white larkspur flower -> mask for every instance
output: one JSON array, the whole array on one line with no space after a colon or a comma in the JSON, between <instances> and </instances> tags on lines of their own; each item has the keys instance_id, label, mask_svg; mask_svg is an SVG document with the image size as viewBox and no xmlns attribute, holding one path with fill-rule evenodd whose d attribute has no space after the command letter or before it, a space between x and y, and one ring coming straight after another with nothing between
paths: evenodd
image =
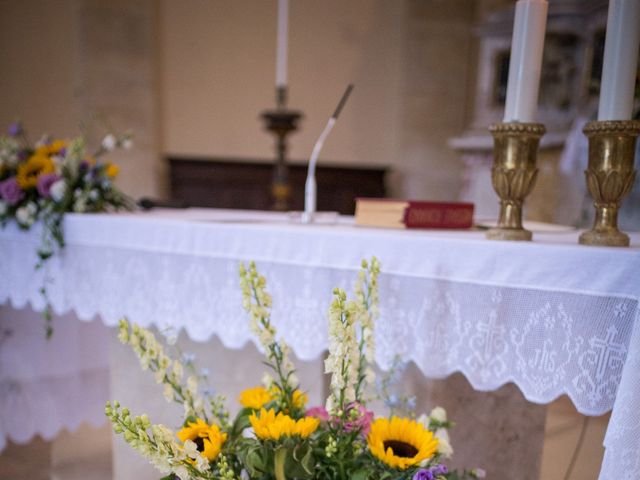
<instances>
[{"instance_id":1,"label":"white larkspur flower","mask_svg":"<svg viewBox=\"0 0 640 480\"><path fill-rule=\"evenodd\" d=\"M187 388L190 393L195 396L197 394L198 388L198 382L197 377L193 376L189 376L187 380Z\"/></svg>"},{"instance_id":2,"label":"white larkspur flower","mask_svg":"<svg viewBox=\"0 0 640 480\"><path fill-rule=\"evenodd\" d=\"M86 200L84 196L80 196L74 201L73 210L74 212L79 213L83 213L85 212L87 208L87 204Z\"/></svg>"},{"instance_id":3,"label":"white larkspur flower","mask_svg":"<svg viewBox=\"0 0 640 480\"><path fill-rule=\"evenodd\" d=\"M35 146L36 148L48 145L51 141L51 139L50 135L45 133L36 141Z\"/></svg>"},{"instance_id":4,"label":"white larkspur flower","mask_svg":"<svg viewBox=\"0 0 640 480\"><path fill-rule=\"evenodd\" d=\"M117 144L117 140L115 136L112 134L108 134L103 138L102 143L102 148L107 151L112 151L116 148Z\"/></svg>"},{"instance_id":5,"label":"white larkspur flower","mask_svg":"<svg viewBox=\"0 0 640 480\"><path fill-rule=\"evenodd\" d=\"M334 299L329 310L329 355L325 362L325 373L332 373L331 382L331 394L327 403L327 409L333 414L332 410L343 408L346 404L355 401L355 386L358 380L358 374L360 357L356 332L355 302L347 302L345 291L338 289L334 289Z\"/></svg>"},{"instance_id":6,"label":"white larkspur flower","mask_svg":"<svg viewBox=\"0 0 640 480\"><path fill-rule=\"evenodd\" d=\"M191 440L187 439L184 443L184 450L186 455L190 458L195 459L201 456L198 450L196 443Z\"/></svg>"},{"instance_id":7,"label":"white larkspur flower","mask_svg":"<svg viewBox=\"0 0 640 480\"><path fill-rule=\"evenodd\" d=\"M181 378L183 376L184 370L182 365L180 361L176 360L174 360L173 365L173 373L177 378Z\"/></svg>"},{"instance_id":8,"label":"white larkspur flower","mask_svg":"<svg viewBox=\"0 0 640 480\"><path fill-rule=\"evenodd\" d=\"M26 205L17 209L16 212L16 219L21 226L29 227L35 222L35 218L37 211L37 206L31 202Z\"/></svg>"},{"instance_id":9,"label":"white larkspur flower","mask_svg":"<svg viewBox=\"0 0 640 480\"><path fill-rule=\"evenodd\" d=\"M130 150L133 146L133 141L131 137L129 136L124 138L123 138L121 142L121 146L126 150Z\"/></svg>"},{"instance_id":10,"label":"white larkspur flower","mask_svg":"<svg viewBox=\"0 0 640 480\"><path fill-rule=\"evenodd\" d=\"M447 417L446 410L443 408L438 406L433 409L429 414L429 418L437 422L442 423L446 422L447 421Z\"/></svg>"},{"instance_id":11,"label":"white larkspur flower","mask_svg":"<svg viewBox=\"0 0 640 480\"><path fill-rule=\"evenodd\" d=\"M438 440L437 450L443 457L447 458L451 458L454 452L452 447L450 443L448 432L445 428L441 428L436 431L435 436Z\"/></svg>"},{"instance_id":12,"label":"white larkspur flower","mask_svg":"<svg viewBox=\"0 0 640 480\"><path fill-rule=\"evenodd\" d=\"M181 465L176 467L175 467L173 471L180 479L181 480L189 480L192 478L188 470L185 466Z\"/></svg>"},{"instance_id":13,"label":"white larkspur flower","mask_svg":"<svg viewBox=\"0 0 640 480\"><path fill-rule=\"evenodd\" d=\"M428 429L429 427L430 420L428 415L424 414L421 414L421 415L417 417L416 421L421 424L426 428Z\"/></svg>"}]
</instances>

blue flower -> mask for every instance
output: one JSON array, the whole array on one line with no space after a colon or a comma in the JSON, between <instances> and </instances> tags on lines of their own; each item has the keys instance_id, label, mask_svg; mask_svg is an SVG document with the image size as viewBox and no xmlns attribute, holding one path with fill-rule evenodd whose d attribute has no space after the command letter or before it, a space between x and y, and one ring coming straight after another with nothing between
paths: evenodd
<instances>
[{"instance_id":1,"label":"blue flower","mask_svg":"<svg viewBox=\"0 0 640 480\"><path fill-rule=\"evenodd\" d=\"M8 130L8 134L13 137L17 137L23 133L23 129L21 123L19 122L15 122L9 126Z\"/></svg>"}]
</instances>

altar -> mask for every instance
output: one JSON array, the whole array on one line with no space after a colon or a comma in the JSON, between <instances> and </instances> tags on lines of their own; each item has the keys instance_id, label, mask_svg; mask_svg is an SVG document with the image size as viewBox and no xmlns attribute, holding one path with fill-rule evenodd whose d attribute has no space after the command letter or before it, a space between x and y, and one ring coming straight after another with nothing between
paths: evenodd
<instances>
[{"instance_id":1,"label":"altar","mask_svg":"<svg viewBox=\"0 0 640 480\"><path fill-rule=\"evenodd\" d=\"M639 299L640 235L632 235L632 249L577 246L578 231L558 229L534 230L534 243L487 241L482 231L400 231L354 227L351 217L326 216L318 224L302 225L295 216L284 213L190 209L107 215L68 215L65 221L67 247L47 263L46 272L36 272L26 266L34 264L39 231L22 232L10 225L0 233L0 249L5 252L0 279L0 302L20 309L30 304L36 311L45 307L39 292L43 274L53 278L48 294L55 313L62 315L73 311L83 321L99 318L106 326L114 326L123 315L137 323L176 333L182 330L197 343L217 337L226 348L239 349L252 338L242 309L237 277L238 262L255 260L267 279L275 300L273 318L279 331L300 360L317 360L327 348L326 311L334 285L349 290L361 259L375 255L381 260L381 315L377 325L377 364L387 369L397 353L414 362L427 378L443 378L460 371L477 391L490 391L512 381L530 402L544 404L566 393L580 413L595 416L613 410L605 441L606 451L600 479L634 478L640 471L637 454L640 449L640 384L637 373L640 363ZM95 341L97 346L80 350L74 364L85 366L88 359L99 357L109 339L102 335L92 335L90 330L80 342ZM71 349L79 344L65 335L64 318L56 318L54 342L67 342ZM21 335L10 335L3 342L3 356L30 348L16 341ZM11 408L24 409L33 420L46 412L33 404L14 402ZM88 393L87 421L107 398ZM20 384L23 380L8 366L3 365L1 382ZM41 361L40 382L57 373L54 366ZM4 423L0 435L17 438L10 424ZM30 325L32 337L38 337L39 330Z\"/></svg>"}]
</instances>

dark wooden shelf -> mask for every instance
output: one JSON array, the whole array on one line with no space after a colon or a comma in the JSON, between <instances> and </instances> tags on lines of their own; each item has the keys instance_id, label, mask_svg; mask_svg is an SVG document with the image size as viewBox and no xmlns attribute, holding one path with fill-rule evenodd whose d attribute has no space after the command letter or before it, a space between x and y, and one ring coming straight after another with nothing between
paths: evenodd
<instances>
[{"instance_id":1,"label":"dark wooden shelf","mask_svg":"<svg viewBox=\"0 0 640 480\"><path fill-rule=\"evenodd\" d=\"M200 158L169 156L168 160L170 168L171 199L184 202L191 206L225 208L267 210L272 204L270 193L273 165L264 160L217 158ZM324 164L317 167L316 177L318 194L318 211L337 211L343 214L354 214L355 197L386 197L385 178L388 168L382 167L350 166ZM292 187L291 210L302 210L304 205L304 188L307 172L307 164L293 163L288 170Z\"/></svg>"}]
</instances>

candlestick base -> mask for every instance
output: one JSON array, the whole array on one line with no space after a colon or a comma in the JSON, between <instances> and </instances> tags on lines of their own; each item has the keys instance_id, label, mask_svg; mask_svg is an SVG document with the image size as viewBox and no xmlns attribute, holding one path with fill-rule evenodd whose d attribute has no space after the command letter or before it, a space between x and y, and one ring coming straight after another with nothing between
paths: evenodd
<instances>
[{"instance_id":1,"label":"candlestick base","mask_svg":"<svg viewBox=\"0 0 640 480\"><path fill-rule=\"evenodd\" d=\"M286 158L287 150L287 136L296 130L299 121L302 117L301 112L290 110L283 107L274 110L266 111L261 114L266 124L266 128L276 136L276 160L275 164L271 190L273 202L273 210L280 211L286 211L290 209L291 187L289 182L288 167Z\"/></svg>"},{"instance_id":2,"label":"candlestick base","mask_svg":"<svg viewBox=\"0 0 640 480\"><path fill-rule=\"evenodd\" d=\"M588 166L585 172L587 186L590 194L594 200L596 214L593 228L580 236L579 243L585 245L592 245L622 247L629 246L629 237L618 229L617 223L618 213L622 199L631 192L635 181L636 173L634 166L635 147L637 138L640 133L640 121L634 120L627 121L599 121L589 122L583 130L589 141L589 155Z\"/></svg>"},{"instance_id":3,"label":"candlestick base","mask_svg":"<svg viewBox=\"0 0 640 480\"><path fill-rule=\"evenodd\" d=\"M492 169L492 185L500 199L500 212L497 226L488 230L485 237L492 240L527 241L532 240L532 233L522 227L522 211L525 198L533 189L537 175L536 160L539 141L546 131L544 125L535 123L508 122L491 125L490 130L494 138L494 161Z\"/></svg>"}]
</instances>

